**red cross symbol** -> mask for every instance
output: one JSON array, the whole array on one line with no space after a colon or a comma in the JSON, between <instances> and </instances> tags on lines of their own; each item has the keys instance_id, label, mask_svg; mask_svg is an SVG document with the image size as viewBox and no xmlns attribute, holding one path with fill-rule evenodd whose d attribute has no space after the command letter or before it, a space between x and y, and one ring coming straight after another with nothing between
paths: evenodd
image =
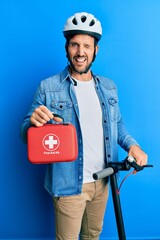
<instances>
[{"instance_id":1,"label":"red cross symbol","mask_svg":"<svg viewBox=\"0 0 160 240\"><path fill-rule=\"evenodd\" d=\"M51 151L56 150L58 147L60 142L58 137L56 135L52 134L47 134L43 139L43 145L46 150Z\"/></svg>"}]
</instances>

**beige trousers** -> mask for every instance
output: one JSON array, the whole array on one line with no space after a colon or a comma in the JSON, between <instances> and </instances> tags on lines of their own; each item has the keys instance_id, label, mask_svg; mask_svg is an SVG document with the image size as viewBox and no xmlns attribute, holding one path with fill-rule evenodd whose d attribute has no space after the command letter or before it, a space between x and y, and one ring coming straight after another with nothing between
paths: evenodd
<instances>
[{"instance_id":1,"label":"beige trousers","mask_svg":"<svg viewBox=\"0 0 160 240\"><path fill-rule=\"evenodd\" d=\"M83 185L82 193L79 195L64 197L58 197L60 198L54 197L53 199L55 211L56 235L56 240L77 240L80 235L80 240L98 240L102 229L104 215L108 198L108 184L104 183L104 181L100 180L92 183L87 183Z\"/></svg>"}]
</instances>

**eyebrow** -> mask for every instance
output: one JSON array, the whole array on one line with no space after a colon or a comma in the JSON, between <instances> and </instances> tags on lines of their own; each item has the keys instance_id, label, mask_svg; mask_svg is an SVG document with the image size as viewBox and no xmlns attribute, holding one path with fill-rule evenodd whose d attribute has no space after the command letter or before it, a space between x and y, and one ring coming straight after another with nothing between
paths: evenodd
<instances>
[{"instance_id":1,"label":"eyebrow","mask_svg":"<svg viewBox=\"0 0 160 240\"><path fill-rule=\"evenodd\" d=\"M77 41L70 41L69 44L75 44L80 45ZM90 46L92 45L89 43L83 43L84 47L85 45Z\"/></svg>"}]
</instances>

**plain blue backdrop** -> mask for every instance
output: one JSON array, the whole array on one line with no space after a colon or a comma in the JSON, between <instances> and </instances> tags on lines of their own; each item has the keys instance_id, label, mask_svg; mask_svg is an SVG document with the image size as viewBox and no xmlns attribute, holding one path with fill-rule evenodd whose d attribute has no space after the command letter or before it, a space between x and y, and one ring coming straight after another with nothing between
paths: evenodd
<instances>
[{"instance_id":1,"label":"plain blue backdrop","mask_svg":"<svg viewBox=\"0 0 160 240\"><path fill-rule=\"evenodd\" d=\"M160 180L159 173L160 167L159 163L160 157L160 111L159 107L160 95L160 0L74 0L60 1L48 0L43 1L37 0L2 0L0 4L0 109L1 130L0 145L1 152L0 161L0 239L37 239L54 239L54 225L52 199L43 187L43 182L45 167L32 165L27 159L26 147L19 138L19 128L23 118L29 109L34 93L40 81L62 70L66 65L67 61L65 56L64 43L62 32L66 19L75 12L82 11L89 11L101 20L103 28L103 36L100 42L99 51L97 58L93 65L92 70L96 73L106 76L114 80L118 87L121 110L128 129L133 136L138 140L142 148L148 153L149 163L154 165L154 168L146 170L128 178L122 187L120 195L126 231L127 239L151 239L160 239L160 230L159 223L160 209L159 205L160 199ZM100 238L105 240L117 239L117 232L111 195L110 197L104 221L104 228ZM120 149L119 154L120 160L125 157L126 153ZM121 182L126 173L124 173L119 180Z\"/></svg>"}]
</instances>

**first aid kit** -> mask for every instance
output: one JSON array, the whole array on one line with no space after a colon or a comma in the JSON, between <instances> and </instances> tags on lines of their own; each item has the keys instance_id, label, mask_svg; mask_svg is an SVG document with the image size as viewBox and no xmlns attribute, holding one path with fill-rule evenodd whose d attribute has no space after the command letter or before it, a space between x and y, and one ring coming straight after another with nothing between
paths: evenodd
<instances>
[{"instance_id":1,"label":"first aid kit","mask_svg":"<svg viewBox=\"0 0 160 240\"><path fill-rule=\"evenodd\" d=\"M61 162L70 162L76 160L76 159L78 155L78 147L76 130L73 124L68 123L64 123L64 119L59 115L58 114L54 114L55 118L56 117L62 118L62 123L54 124L46 124L40 127L37 127L33 126L29 128L27 133L28 143L28 159L31 163L38 164L56 163Z\"/></svg>"}]
</instances>

